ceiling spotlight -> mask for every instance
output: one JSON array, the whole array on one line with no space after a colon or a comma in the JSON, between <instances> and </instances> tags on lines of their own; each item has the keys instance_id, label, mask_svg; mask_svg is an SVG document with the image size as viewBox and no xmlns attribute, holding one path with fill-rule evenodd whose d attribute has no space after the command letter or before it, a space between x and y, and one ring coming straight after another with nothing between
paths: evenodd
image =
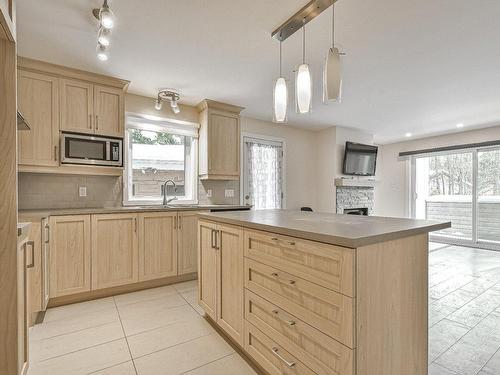
<instances>
[{"instance_id":1,"label":"ceiling spotlight","mask_svg":"<svg viewBox=\"0 0 500 375\"><path fill-rule=\"evenodd\" d=\"M110 45L110 39L111 33L110 29L104 28L105 27L100 27L98 34L98 41L101 45L106 46L106 47Z\"/></svg>"},{"instance_id":2,"label":"ceiling spotlight","mask_svg":"<svg viewBox=\"0 0 500 375\"><path fill-rule=\"evenodd\" d=\"M405 132L405 137L409 138L410 137L412 136L412 133L408 132L406 134Z\"/></svg>"},{"instance_id":3,"label":"ceiling spotlight","mask_svg":"<svg viewBox=\"0 0 500 375\"><path fill-rule=\"evenodd\" d=\"M456 124L456 127L459 128L463 128L464 126L464 124L463 123L460 123Z\"/></svg>"},{"instance_id":4,"label":"ceiling spotlight","mask_svg":"<svg viewBox=\"0 0 500 375\"><path fill-rule=\"evenodd\" d=\"M108 0L104 0L104 2L101 8L99 9L93 9L93 13L94 17L98 19L100 22L102 27L109 29L112 29L114 26L114 17L113 13L109 7L107 1Z\"/></svg>"},{"instance_id":5,"label":"ceiling spotlight","mask_svg":"<svg viewBox=\"0 0 500 375\"><path fill-rule=\"evenodd\" d=\"M162 103L160 99L156 99L158 100L155 100L155 109L159 111L159 109L160 111L162 107Z\"/></svg>"},{"instance_id":6,"label":"ceiling spotlight","mask_svg":"<svg viewBox=\"0 0 500 375\"><path fill-rule=\"evenodd\" d=\"M179 93L175 90L171 89L163 89L158 92L157 98L155 102L155 109L160 110L162 106L162 101L166 101L170 103L170 106L175 115L176 114L180 113L180 108L178 105L178 101L180 97Z\"/></svg>"},{"instance_id":7,"label":"ceiling spotlight","mask_svg":"<svg viewBox=\"0 0 500 375\"><path fill-rule=\"evenodd\" d=\"M176 100L172 100L170 104L171 106L172 111L176 114L178 114L180 111L180 109L178 105Z\"/></svg>"},{"instance_id":8,"label":"ceiling spotlight","mask_svg":"<svg viewBox=\"0 0 500 375\"><path fill-rule=\"evenodd\" d=\"M107 51L105 46L99 43L98 44L96 49L97 53L97 58L101 61L106 61L109 59L109 55Z\"/></svg>"}]
</instances>

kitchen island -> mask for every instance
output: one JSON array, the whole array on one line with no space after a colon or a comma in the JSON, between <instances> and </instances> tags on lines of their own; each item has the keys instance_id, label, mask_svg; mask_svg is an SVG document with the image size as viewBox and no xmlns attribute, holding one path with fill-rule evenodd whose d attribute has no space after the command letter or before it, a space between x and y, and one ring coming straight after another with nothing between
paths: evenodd
<instances>
[{"instance_id":1,"label":"kitchen island","mask_svg":"<svg viewBox=\"0 0 500 375\"><path fill-rule=\"evenodd\" d=\"M209 318L263 370L270 374L427 375L428 315L428 232L449 228L451 223L404 219L370 217L278 210L200 214L198 223L199 303Z\"/></svg>"}]
</instances>

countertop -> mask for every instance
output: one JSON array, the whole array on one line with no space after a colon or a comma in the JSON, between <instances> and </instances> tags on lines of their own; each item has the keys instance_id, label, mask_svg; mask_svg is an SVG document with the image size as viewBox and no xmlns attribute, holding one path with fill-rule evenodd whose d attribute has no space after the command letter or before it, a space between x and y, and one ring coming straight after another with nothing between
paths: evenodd
<instances>
[{"instance_id":1,"label":"countertop","mask_svg":"<svg viewBox=\"0 0 500 375\"><path fill-rule=\"evenodd\" d=\"M448 228L451 226L451 222L441 222L422 220L368 216L343 215L330 213L305 212L289 210L258 210L254 211L247 211L204 213L199 214L200 218L281 234L336 245L352 248L383 242L391 240Z\"/></svg>"},{"instance_id":2,"label":"countertop","mask_svg":"<svg viewBox=\"0 0 500 375\"><path fill-rule=\"evenodd\" d=\"M237 205L188 205L184 206L178 205L180 206L161 207L163 206L128 206L112 207L90 208L45 209L27 210L19 210L18 216L24 221L40 220L45 217L54 216L89 214L123 213L132 212L183 211L214 210L219 210L238 209L249 208L249 206Z\"/></svg>"}]
</instances>

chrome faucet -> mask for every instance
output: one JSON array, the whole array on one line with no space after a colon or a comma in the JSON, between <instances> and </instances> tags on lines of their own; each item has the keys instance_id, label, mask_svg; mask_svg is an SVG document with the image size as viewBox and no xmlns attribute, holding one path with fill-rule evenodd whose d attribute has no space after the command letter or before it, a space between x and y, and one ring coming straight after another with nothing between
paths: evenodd
<instances>
[{"instance_id":1,"label":"chrome faucet","mask_svg":"<svg viewBox=\"0 0 500 375\"><path fill-rule=\"evenodd\" d=\"M175 200L177 200L177 196L171 197L173 198L168 198L167 193L167 184L171 182L175 193L177 190L176 183L171 179L167 179L163 184L162 195L163 193L163 206L165 206L169 204L171 202Z\"/></svg>"}]
</instances>

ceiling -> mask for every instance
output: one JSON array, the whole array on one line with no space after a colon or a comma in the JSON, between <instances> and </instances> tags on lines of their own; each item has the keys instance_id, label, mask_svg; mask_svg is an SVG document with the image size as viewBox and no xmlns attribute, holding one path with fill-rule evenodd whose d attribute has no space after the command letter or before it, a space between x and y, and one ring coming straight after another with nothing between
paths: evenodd
<instances>
[{"instance_id":1,"label":"ceiling","mask_svg":"<svg viewBox=\"0 0 500 375\"><path fill-rule=\"evenodd\" d=\"M294 100L290 100L289 125L314 130L336 125L361 129L373 133L378 143L387 143L403 139L405 133L410 132L416 137L457 131L456 123L464 123L463 130L500 124L500 3L496 0L377 0L339 0L336 6L336 44L347 54L343 59L343 103L324 105L321 100L322 63L330 45L331 25L331 10L326 11L306 26L307 60L312 67L314 86L313 113L305 115L294 114ZM196 0L184 1L162 0L109 0L118 24L113 31L110 60L104 63L95 58L97 24L91 15L91 9L103 3L96 0L18 0L18 54L24 56L95 72L117 76L131 81L130 92L153 97L160 88L169 87L180 89L185 104L196 104L204 97L246 107L244 116L272 120L272 84L278 73L278 42L269 37L272 31L305 4L308 0ZM301 34L297 33L283 43L284 72L289 81L289 88L293 88L294 69L301 61Z\"/></svg>"}]
</instances>

